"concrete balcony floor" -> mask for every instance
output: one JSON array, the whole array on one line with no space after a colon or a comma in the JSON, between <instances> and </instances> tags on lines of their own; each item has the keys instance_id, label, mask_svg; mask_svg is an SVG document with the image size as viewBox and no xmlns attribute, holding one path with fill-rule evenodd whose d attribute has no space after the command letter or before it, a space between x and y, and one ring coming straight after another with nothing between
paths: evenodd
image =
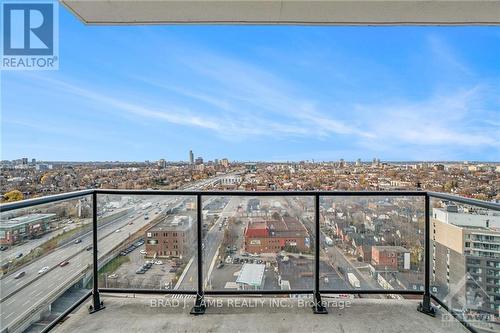
<instances>
[{"instance_id":1,"label":"concrete balcony floor","mask_svg":"<svg viewBox=\"0 0 500 333\"><path fill-rule=\"evenodd\" d=\"M236 297L207 298L207 302L214 302L207 309L205 315L195 316L188 314L195 299L182 296L165 296L141 295L136 297L120 295L106 296L102 295L106 308L93 314L89 314L87 309L90 302L79 308L62 323L53 330L57 332L73 332L88 333L104 332L108 333L117 332L277 332L394 332L430 333L451 332L468 332L460 323L440 309L434 318L416 311L418 300L367 299L355 299L343 308L331 298L327 315L314 315L308 305L296 299L282 298L242 298Z\"/></svg>"}]
</instances>

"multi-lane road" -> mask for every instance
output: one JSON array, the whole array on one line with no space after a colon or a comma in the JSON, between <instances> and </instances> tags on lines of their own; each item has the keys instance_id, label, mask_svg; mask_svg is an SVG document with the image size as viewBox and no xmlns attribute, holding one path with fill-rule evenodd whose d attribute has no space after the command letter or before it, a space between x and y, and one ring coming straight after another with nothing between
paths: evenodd
<instances>
[{"instance_id":1,"label":"multi-lane road","mask_svg":"<svg viewBox=\"0 0 500 333\"><path fill-rule=\"evenodd\" d=\"M53 301L54 297L65 290L85 274L90 268L92 264L92 251L85 250L92 245L92 233L90 232L80 237L81 243L71 242L40 258L25 266L21 269L26 275L19 279L15 279L15 273L7 276L0 280L1 289L0 313L1 331L23 321L29 320L31 315L39 309ZM170 208L178 203L175 197L150 197L154 204L146 210L142 210L138 207L132 207L132 211L125 216L100 227L98 234L98 257L103 258L122 242L126 241L129 236L137 232L151 221L144 218L145 212L152 212L157 209L156 202L161 202L161 207ZM197 190L216 182L220 177L208 180L200 181L185 188L185 190ZM42 267L50 267L45 273L37 274ZM64 261L69 261L68 265L60 268L59 264Z\"/></svg>"}]
</instances>

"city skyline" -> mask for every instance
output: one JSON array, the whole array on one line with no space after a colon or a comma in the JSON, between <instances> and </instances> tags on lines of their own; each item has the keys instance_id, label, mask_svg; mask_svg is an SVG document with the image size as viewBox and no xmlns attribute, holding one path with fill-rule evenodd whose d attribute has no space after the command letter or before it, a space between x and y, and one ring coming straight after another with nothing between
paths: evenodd
<instances>
[{"instance_id":1,"label":"city skyline","mask_svg":"<svg viewBox=\"0 0 500 333\"><path fill-rule=\"evenodd\" d=\"M355 160L359 158L369 161L376 155L387 161L498 161L500 142L500 67L496 61L500 50L500 29L493 27L215 27L210 26L188 27L86 27L62 8L60 12L60 70L51 72L2 72L2 160L31 156L45 160L78 161L145 161L166 157L170 160L186 160L186 152L191 149L208 160L230 156L232 160L245 161Z\"/></svg>"},{"instance_id":2,"label":"city skyline","mask_svg":"<svg viewBox=\"0 0 500 333\"><path fill-rule=\"evenodd\" d=\"M376 159L382 163L408 164L429 163L463 164L499 164L500 161L463 160L390 160L378 158L369 159L361 159L359 158L348 160L342 158L327 160L316 160L312 159L296 160L290 160L284 161L274 160L232 160L231 158L223 157L217 157L210 159L205 159L203 155L197 155L196 158L202 158L204 163L207 162L215 163L225 159L232 163L261 163L276 164L299 163L303 162L310 163L333 163L344 162L348 164L354 164L358 162L365 164L371 164ZM36 164L31 160L35 160L38 163L125 163L155 163L164 160L167 164L172 163L177 163L194 164L194 162L191 163L188 155L188 159L183 159L175 160L169 159L165 156L159 156L156 158L145 160L53 160L28 157L27 164ZM0 162L6 162L13 163L17 162L22 163L22 160L27 157L16 157L18 158L0 160Z\"/></svg>"}]
</instances>

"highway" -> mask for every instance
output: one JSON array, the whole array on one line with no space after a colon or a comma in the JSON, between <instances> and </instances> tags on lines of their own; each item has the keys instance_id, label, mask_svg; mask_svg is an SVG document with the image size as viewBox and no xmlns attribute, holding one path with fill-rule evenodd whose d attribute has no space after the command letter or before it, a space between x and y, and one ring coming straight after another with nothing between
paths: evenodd
<instances>
[{"instance_id":1,"label":"highway","mask_svg":"<svg viewBox=\"0 0 500 333\"><path fill-rule=\"evenodd\" d=\"M71 242L46 255L22 268L27 274L19 279L14 279L15 273L6 277L0 281L1 285L0 320L2 330L29 317L29 315L48 300L52 301L53 295L62 292L79 279L92 266L92 251L86 251L86 248L92 245L92 233L90 232L79 238L83 241L78 244ZM134 207L134 212L105 225L99 230L98 257L103 258L119 244L148 224L151 220L144 220L144 212L152 212L158 208L153 204L151 208L144 211ZM220 177L193 183L184 189L189 190L201 189L217 181ZM176 197L162 197L162 206L176 204ZM50 269L40 276L37 271L46 266ZM70 263L62 268L58 266L61 262L66 260ZM159 196L149 197L155 200L154 204L160 201ZM129 218L133 214L135 218ZM153 217L153 214L148 214Z\"/></svg>"},{"instance_id":2,"label":"highway","mask_svg":"<svg viewBox=\"0 0 500 333\"><path fill-rule=\"evenodd\" d=\"M10 295L39 277L38 272L41 268L47 266L50 268L56 266L63 261L67 260L78 253L84 251L87 247L92 245L92 231L90 231L78 238L82 240L82 242L78 244L71 242L59 247L52 252L36 260L21 268L17 271L5 277L0 280L1 286L0 296L2 301ZM130 221L128 216L124 216L98 227L98 237L102 238L111 232L119 228L127 225ZM19 279L15 279L16 273L24 270L25 276Z\"/></svg>"},{"instance_id":3,"label":"highway","mask_svg":"<svg viewBox=\"0 0 500 333\"><path fill-rule=\"evenodd\" d=\"M60 288L66 288L92 266L92 251L87 251L84 249L92 244L92 235L90 234L81 238L81 243L62 248L48 255L24 268L26 272L26 276L18 280L12 280L14 283L5 282L5 288L1 287L4 294L4 288L8 292L16 291L14 296L2 300L1 304L1 313L0 318L3 325L7 327L13 322L20 318L38 305L44 302L45 298L40 296L46 296ZM145 220L142 213L138 218L134 219L132 225L130 225L130 219L120 219L121 222L113 223L100 230L103 236L109 231L109 235L101 239L98 244L99 258L101 258L108 253L118 244L127 239L129 235L136 232L150 221ZM45 274L38 276L37 271L44 266L51 268ZM69 264L63 267L59 267L58 264L71 257ZM121 232L113 232L118 228Z\"/></svg>"}]
</instances>

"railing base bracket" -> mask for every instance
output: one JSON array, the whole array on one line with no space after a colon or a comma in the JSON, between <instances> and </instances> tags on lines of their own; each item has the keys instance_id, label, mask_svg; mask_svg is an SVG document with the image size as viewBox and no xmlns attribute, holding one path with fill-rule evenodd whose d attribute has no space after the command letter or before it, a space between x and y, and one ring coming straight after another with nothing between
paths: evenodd
<instances>
[{"instance_id":1,"label":"railing base bracket","mask_svg":"<svg viewBox=\"0 0 500 333\"><path fill-rule=\"evenodd\" d=\"M191 315L201 315L205 313L206 307L203 305L198 305L200 306L194 305L190 312Z\"/></svg>"},{"instance_id":2,"label":"railing base bracket","mask_svg":"<svg viewBox=\"0 0 500 333\"><path fill-rule=\"evenodd\" d=\"M205 313L206 307L204 300L204 297L202 296L197 295L196 301L194 306L193 307L190 312L191 315L201 315Z\"/></svg>"},{"instance_id":3,"label":"railing base bracket","mask_svg":"<svg viewBox=\"0 0 500 333\"><path fill-rule=\"evenodd\" d=\"M321 297L319 293L316 293L314 296L314 304L312 307L314 315L315 314L328 314L328 312L326 308L323 304L321 300Z\"/></svg>"},{"instance_id":4,"label":"railing base bracket","mask_svg":"<svg viewBox=\"0 0 500 333\"><path fill-rule=\"evenodd\" d=\"M91 314L99 311L105 309L104 303L101 301L98 308L96 307L95 309L93 305L90 305L88 311L89 309L89 314Z\"/></svg>"},{"instance_id":5,"label":"railing base bracket","mask_svg":"<svg viewBox=\"0 0 500 333\"><path fill-rule=\"evenodd\" d=\"M316 305L312 307L314 315L315 314L328 314L328 312L324 306L320 304L316 304Z\"/></svg>"},{"instance_id":6,"label":"railing base bracket","mask_svg":"<svg viewBox=\"0 0 500 333\"><path fill-rule=\"evenodd\" d=\"M420 312L428 315L434 317L436 316L436 310L432 305L428 304L426 305L425 303L427 302L422 302L418 304L417 310Z\"/></svg>"}]
</instances>

